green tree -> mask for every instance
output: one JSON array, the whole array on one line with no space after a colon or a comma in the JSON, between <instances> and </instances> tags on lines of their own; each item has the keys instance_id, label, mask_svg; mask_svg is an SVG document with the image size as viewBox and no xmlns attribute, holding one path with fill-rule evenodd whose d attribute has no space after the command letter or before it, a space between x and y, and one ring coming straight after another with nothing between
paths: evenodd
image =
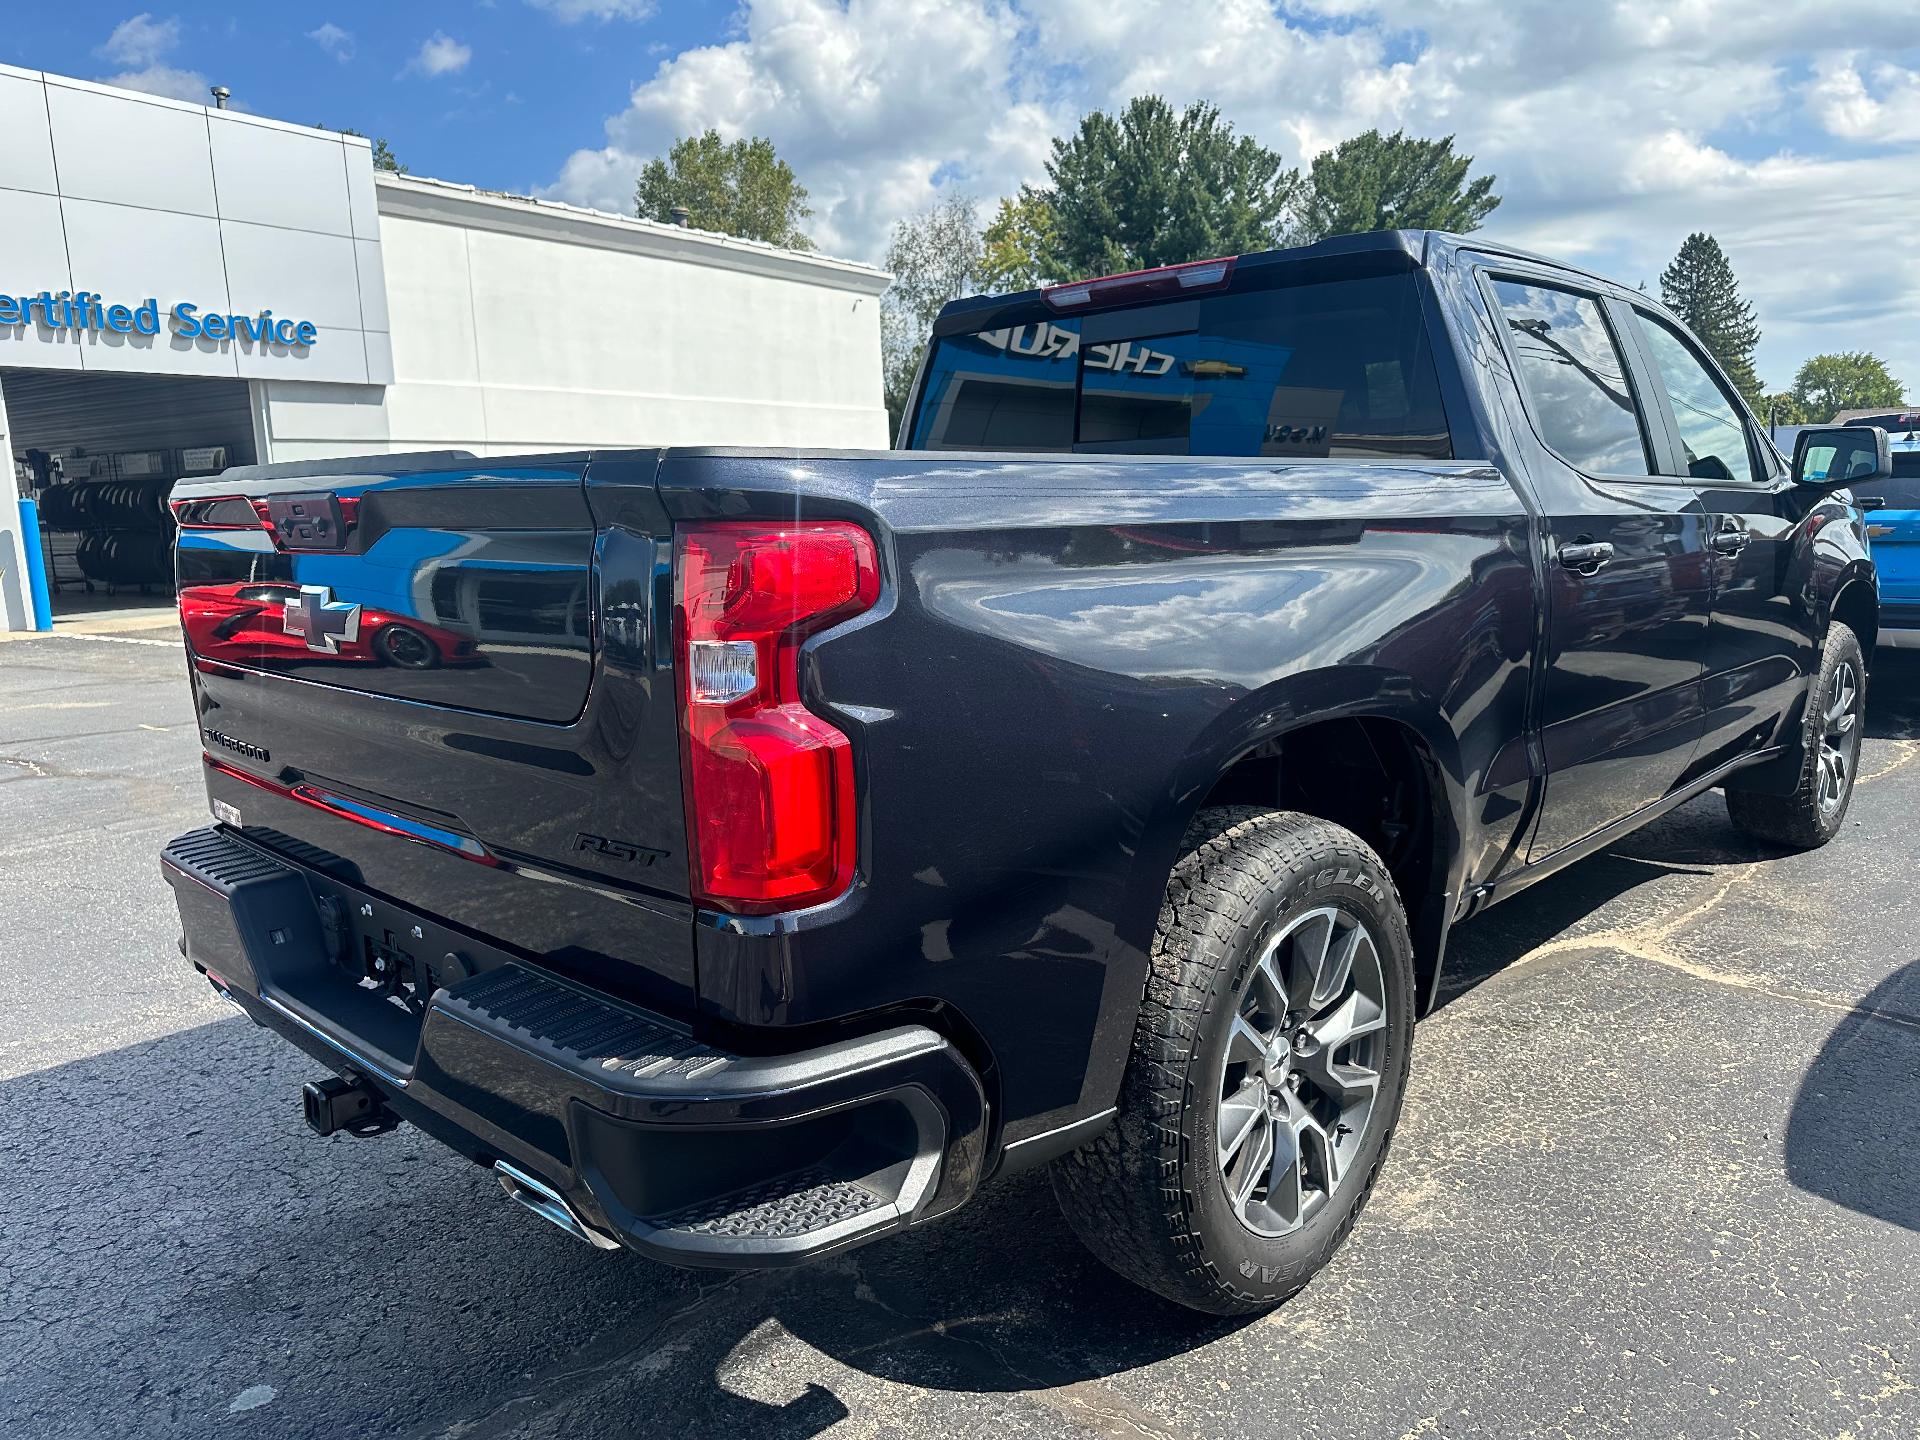
<instances>
[{"instance_id":1,"label":"green tree","mask_svg":"<svg viewBox=\"0 0 1920 1440\"><path fill-rule=\"evenodd\" d=\"M895 224L883 263L894 279L881 300L883 379L890 424L896 432L922 354L941 308L954 299L984 290L982 238L974 199L954 195Z\"/></svg>"},{"instance_id":2,"label":"green tree","mask_svg":"<svg viewBox=\"0 0 1920 1440\"><path fill-rule=\"evenodd\" d=\"M676 140L665 157L652 157L641 170L635 193L636 215L671 224L675 207L684 207L693 227L802 250L813 249L813 241L798 227L813 212L807 204L808 193L790 166L778 156L771 141L761 137L724 142L715 128Z\"/></svg>"},{"instance_id":3,"label":"green tree","mask_svg":"<svg viewBox=\"0 0 1920 1440\"><path fill-rule=\"evenodd\" d=\"M1770 395L1763 395L1754 411L1762 422L1771 426L1803 425L1813 423L1808 413L1792 392L1781 392Z\"/></svg>"},{"instance_id":4,"label":"green tree","mask_svg":"<svg viewBox=\"0 0 1920 1440\"><path fill-rule=\"evenodd\" d=\"M1791 393L1809 417L1808 423L1826 423L1842 410L1885 407L1894 408L1904 405L1904 389L1879 358L1868 352L1847 352L1816 355L1807 360L1797 371Z\"/></svg>"},{"instance_id":5,"label":"green tree","mask_svg":"<svg viewBox=\"0 0 1920 1440\"><path fill-rule=\"evenodd\" d=\"M378 171L384 171L403 175L408 173L408 167L399 162L384 137L371 140L373 168ZM364 139L369 138L361 132L350 128L336 132L341 134Z\"/></svg>"},{"instance_id":6,"label":"green tree","mask_svg":"<svg viewBox=\"0 0 1920 1440\"><path fill-rule=\"evenodd\" d=\"M1476 229L1502 201L1493 191L1496 176L1482 176L1467 181L1474 157L1453 152L1453 136L1429 140L1371 129L1320 155L1312 162L1292 237L1304 243L1336 235L1386 229L1432 229L1462 233Z\"/></svg>"},{"instance_id":7,"label":"green tree","mask_svg":"<svg viewBox=\"0 0 1920 1440\"><path fill-rule=\"evenodd\" d=\"M1742 299L1730 263L1712 235L1697 231L1689 236L1660 278L1661 298L1716 359L1751 407L1758 411L1762 400L1762 387L1754 368L1754 357L1761 334L1751 303Z\"/></svg>"},{"instance_id":8,"label":"green tree","mask_svg":"<svg viewBox=\"0 0 1920 1440\"><path fill-rule=\"evenodd\" d=\"M1057 225L1050 201L1031 187L1023 187L1017 199L1001 198L996 216L985 231L982 279L985 291L1003 293L1033 289L1063 278L1052 271L1052 257L1058 249Z\"/></svg>"},{"instance_id":9,"label":"green tree","mask_svg":"<svg viewBox=\"0 0 1920 1440\"><path fill-rule=\"evenodd\" d=\"M1047 204L1054 220L1053 236L1040 271L1063 279L1163 265L1268 247L1298 185L1298 171L1284 168L1281 157L1247 137L1238 137L1213 106L1197 103L1178 113L1159 95L1133 98L1116 119L1099 110L1085 117L1071 138L1055 138L1047 169L1050 185L1033 193Z\"/></svg>"}]
</instances>

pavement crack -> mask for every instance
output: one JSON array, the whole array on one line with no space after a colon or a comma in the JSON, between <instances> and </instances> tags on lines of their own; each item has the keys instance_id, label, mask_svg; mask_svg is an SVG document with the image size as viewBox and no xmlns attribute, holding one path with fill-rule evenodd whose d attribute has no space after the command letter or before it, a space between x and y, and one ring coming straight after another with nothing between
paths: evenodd
<instances>
[{"instance_id":1,"label":"pavement crack","mask_svg":"<svg viewBox=\"0 0 1920 1440\"><path fill-rule=\"evenodd\" d=\"M1753 973L1717 969L1685 956L1671 942L1686 926L1721 904L1732 891L1765 869L1767 861L1754 861L1729 870L1710 893L1667 916L1648 923L1559 938L1522 954L1502 973L1508 973L1552 956L1602 949L1665 968L1709 984L1770 997L1920 1033L1920 1016L1893 1008L1858 1004L1796 987L1779 985Z\"/></svg>"},{"instance_id":2,"label":"pavement crack","mask_svg":"<svg viewBox=\"0 0 1920 1440\"><path fill-rule=\"evenodd\" d=\"M1807 1005L1854 1018L1888 1024L1920 1034L1920 1016L1892 1008L1851 1003L1794 987L1774 985L1754 976L1738 973L1720 972L1670 953L1654 954L1628 949L1622 952L1667 967L1708 983Z\"/></svg>"},{"instance_id":3,"label":"pavement crack","mask_svg":"<svg viewBox=\"0 0 1920 1440\"><path fill-rule=\"evenodd\" d=\"M1876 781L1901 769L1920 756L1920 739L1904 738L1894 738L1884 742L1894 749L1894 755L1877 769L1856 774L1855 787Z\"/></svg>"},{"instance_id":4,"label":"pavement crack","mask_svg":"<svg viewBox=\"0 0 1920 1440\"><path fill-rule=\"evenodd\" d=\"M1555 939L1522 954L1504 969L1509 972L1556 955L1596 948L1613 948L1653 962L1685 970L1695 965L1671 949L1668 942L1682 929L1709 910L1720 904L1733 890L1761 870L1763 862L1750 862L1728 870L1709 894L1673 913L1642 925L1622 927ZM1756 982L1758 977L1742 977Z\"/></svg>"}]
</instances>

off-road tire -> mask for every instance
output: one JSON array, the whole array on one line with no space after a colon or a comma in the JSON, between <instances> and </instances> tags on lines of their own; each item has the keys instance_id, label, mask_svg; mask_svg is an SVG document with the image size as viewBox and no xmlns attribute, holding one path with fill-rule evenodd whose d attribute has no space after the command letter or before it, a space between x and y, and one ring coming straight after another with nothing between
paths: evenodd
<instances>
[{"instance_id":1,"label":"off-road tire","mask_svg":"<svg viewBox=\"0 0 1920 1440\"><path fill-rule=\"evenodd\" d=\"M1191 1308L1222 1315L1270 1309L1298 1292L1343 1242L1373 1186L1404 1099L1415 1000L1411 946L1405 909L1381 860L1357 835L1335 824L1303 814L1250 807L1221 807L1200 811L1185 835L1152 942L1148 980L1114 1124L1086 1146L1052 1163L1052 1186L1068 1222L1095 1256L1134 1284ZM1215 1130L1224 1048L1265 941L1296 917L1328 904L1344 907L1368 925L1379 958L1387 1021L1374 1056L1380 1079L1374 1110L1339 1183L1299 1229L1276 1237L1257 1234L1235 1213L1220 1167Z\"/></svg>"},{"instance_id":2,"label":"off-road tire","mask_svg":"<svg viewBox=\"0 0 1920 1440\"><path fill-rule=\"evenodd\" d=\"M1825 845L1840 830L1851 802L1860 754L1867 680L1867 671L1859 639L1852 629L1837 620L1831 624L1823 646L1820 667L1807 698L1800 742L1800 766L1794 790L1786 796L1739 789L1737 781L1725 788L1729 818L1740 831L1773 843L1803 850ZM1847 739L1845 785L1837 805L1823 809L1821 801L1822 750L1829 731L1828 713L1835 701L1836 679L1850 666L1857 695L1850 735Z\"/></svg>"}]
</instances>

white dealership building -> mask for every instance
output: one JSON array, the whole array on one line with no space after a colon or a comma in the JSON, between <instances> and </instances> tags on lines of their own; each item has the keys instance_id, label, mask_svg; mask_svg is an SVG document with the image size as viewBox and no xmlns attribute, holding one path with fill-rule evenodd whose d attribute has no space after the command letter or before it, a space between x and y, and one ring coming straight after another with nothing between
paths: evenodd
<instances>
[{"instance_id":1,"label":"white dealership building","mask_svg":"<svg viewBox=\"0 0 1920 1440\"><path fill-rule=\"evenodd\" d=\"M885 446L878 308L887 276L867 266L707 233L375 170L366 140L0 65L0 468L0 629L30 624L28 547L52 561L56 588L74 581L56 534L24 532L18 498L33 495L70 525L73 506L44 503L52 486L90 480L166 481L244 463L424 449L462 449L486 456L529 451L665 444Z\"/></svg>"}]
</instances>

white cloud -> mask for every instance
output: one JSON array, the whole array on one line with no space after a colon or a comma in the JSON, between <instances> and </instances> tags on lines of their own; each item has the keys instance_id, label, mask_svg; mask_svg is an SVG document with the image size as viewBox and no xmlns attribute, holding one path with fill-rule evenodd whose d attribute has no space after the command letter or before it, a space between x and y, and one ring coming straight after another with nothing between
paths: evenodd
<instances>
[{"instance_id":1,"label":"white cloud","mask_svg":"<svg viewBox=\"0 0 1920 1440\"><path fill-rule=\"evenodd\" d=\"M203 105L210 103L209 82L204 73L158 64L140 69L101 77L101 83Z\"/></svg>"},{"instance_id":2,"label":"white cloud","mask_svg":"<svg viewBox=\"0 0 1920 1440\"><path fill-rule=\"evenodd\" d=\"M607 145L570 156L552 193L580 202L626 212L640 161L667 148L678 135L714 126L727 138L768 134L813 194L812 235L828 252L875 254L895 217L929 203L943 187L995 196L1036 175L1054 125L1072 120L1031 99L1015 72L1022 22L1002 5L939 0L759 0L744 11L741 38L684 52L660 65L651 79L634 90L627 108L607 122Z\"/></svg>"},{"instance_id":3,"label":"white cloud","mask_svg":"<svg viewBox=\"0 0 1920 1440\"><path fill-rule=\"evenodd\" d=\"M472 57L471 47L460 42L442 31L437 31L423 42L406 68L431 78L459 72L467 66Z\"/></svg>"},{"instance_id":4,"label":"white cloud","mask_svg":"<svg viewBox=\"0 0 1920 1440\"><path fill-rule=\"evenodd\" d=\"M825 251L877 259L893 221L947 193L973 193L989 214L995 198L1041 176L1050 141L1085 113L1147 91L1220 105L1226 119L1297 163L1369 126L1456 137L1505 198L1489 232L1650 286L1690 230L1711 230L1727 250L1764 329L1761 374L1775 386L1813 349L1875 348L1920 390L1920 229L1920 197L1900 182L1920 165L1920 72L1852 55L1838 42L1911 24L1911 0L1593 0L1211 0L1200 10L1185 0L745 0L725 41L666 57L606 121L604 144L568 156L547 194L627 213L639 166L678 137L714 125L725 136L768 135L812 192L810 231Z\"/></svg>"},{"instance_id":5,"label":"white cloud","mask_svg":"<svg viewBox=\"0 0 1920 1440\"><path fill-rule=\"evenodd\" d=\"M572 24L588 19L605 22L614 20L637 21L651 18L657 9L654 0L526 0L531 7L550 13L564 24Z\"/></svg>"},{"instance_id":6,"label":"white cloud","mask_svg":"<svg viewBox=\"0 0 1920 1440\"><path fill-rule=\"evenodd\" d=\"M104 84L201 104L209 103L209 82L202 72L165 63L168 56L179 46L181 27L177 16L157 22L150 12L141 12L118 24L96 53L125 69L99 78Z\"/></svg>"},{"instance_id":7,"label":"white cloud","mask_svg":"<svg viewBox=\"0 0 1920 1440\"><path fill-rule=\"evenodd\" d=\"M176 16L156 22L150 12L142 12L120 23L99 50L100 54L110 61L135 70L152 65L177 46L180 36L180 22Z\"/></svg>"},{"instance_id":8,"label":"white cloud","mask_svg":"<svg viewBox=\"0 0 1920 1440\"><path fill-rule=\"evenodd\" d=\"M1854 56L1850 53L1826 57L1814 67L1814 78L1807 90L1808 106L1816 121L1831 135L1849 141L1876 143L1920 143L1920 72L1885 62L1873 67L1872 76L1882 94L1872 94Z\"/></svg>"},{"instance_id":9,"label":"white cloud","mask_svg":"<svg viewBox=\"0 0 1920 1440\"><path fill-rule=\"evenodd\" d=\"M325 53L343 64L351 59L354 49L352 33L329 21L306 33L306 37L314 42Z\"/></svg>"}]
</instances>

